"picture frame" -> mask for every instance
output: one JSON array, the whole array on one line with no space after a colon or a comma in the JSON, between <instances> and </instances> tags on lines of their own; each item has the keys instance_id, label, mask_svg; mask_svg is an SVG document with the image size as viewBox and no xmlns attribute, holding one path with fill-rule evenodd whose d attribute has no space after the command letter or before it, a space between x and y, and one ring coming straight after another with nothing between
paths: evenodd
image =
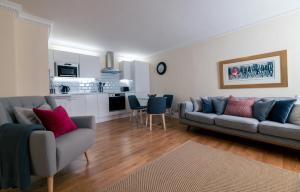
<instances>
[{"instance_id":1,"label":"picture frame","mask_svg":"<svg viewBox=\"0 0 300 192\"><path fill-rule=\"evenodd\" d=\"M249 88L260 88L283 87L288 87L287 50L282 50L280 51L267 53L244 57L228 60L223 61L219 62L219 71L220 85L220 89L226 89Z\"/></svg>"}]
</instances>

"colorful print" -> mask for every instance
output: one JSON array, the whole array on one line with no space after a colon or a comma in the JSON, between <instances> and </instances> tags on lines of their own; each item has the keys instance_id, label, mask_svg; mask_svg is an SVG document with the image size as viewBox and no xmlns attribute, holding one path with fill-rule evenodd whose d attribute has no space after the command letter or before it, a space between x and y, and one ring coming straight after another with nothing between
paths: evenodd
<instances>
[{"instance_id":1,"label":"colorful print","mask_svg":"<svg viewBox=\"0 0 300 192\"><path fill-rule=\"evenodd\" d=\"M275 62L273 61L266 61L268 62L255 63L251 64L247 64L229 67L228 68L228 79L231 80L242 80L261 79L268 79L275 78Z\"/></svg>"}]
</instances>

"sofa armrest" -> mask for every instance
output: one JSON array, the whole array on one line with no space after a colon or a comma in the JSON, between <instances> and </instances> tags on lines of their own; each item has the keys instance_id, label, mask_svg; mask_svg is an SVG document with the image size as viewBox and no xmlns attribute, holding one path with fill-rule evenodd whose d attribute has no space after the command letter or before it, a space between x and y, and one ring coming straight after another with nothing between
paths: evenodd
<instances>
[{"instance_id":1,"label":"sofa armrest","mask_svg":"<svg viewBox=\"0 0 300 192\"><path fill-rule=\"evenodd\" d=\"M77 126L79 128L85 128L94 129L96 128L95 117L93 116L79 116L75 117L71 117L71 118Z\"/></svg>"},{"instance_id":2,"label":"sofa armrest","mask_svg":"<svg viewBox=\"0 0 300 192\"><path fill-rule=\"evenodd\" d=\"M192 112L193 110L193 105L191 101L186 101L184 102L179 104L179 106L180 114L179 112L180 119L184 119L185 117L185 113L188 112Z\"/></svg>"},{"instance_id":3,"label":"sofa armrest","mask_svg":"<svg viewBox=\"0 0 300 192\"><path fill-rule=\"evenodd\" d=\"M33 131L30 137L30 151L32 167L32 170L35 175L45 177L52 176L57 172L56 157L56 141L53 132L49 131Z\"/></svg>"}]
</instances>

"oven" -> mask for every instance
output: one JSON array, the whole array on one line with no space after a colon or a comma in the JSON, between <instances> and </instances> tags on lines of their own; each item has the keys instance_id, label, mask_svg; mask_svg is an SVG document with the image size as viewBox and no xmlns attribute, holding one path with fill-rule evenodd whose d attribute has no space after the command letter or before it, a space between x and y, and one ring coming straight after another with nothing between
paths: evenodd
<instances>
[{"instance_id":1,"label":"oven","mask_svg":"<svg viewBox=\"0 0 300 192\"><path fill-rule=\"evenodd\" d=\"M125 94L123 93L110 93L109 96L109 111L111 112L115 111L124 110L126 109Z\"/></svg>"},{"instance_id":2,"label":"oven","mask_svg":"<svg viewBox=\"0 0 300 192\"><path fill-rule=\"evenodd\" d=\"M60 63L55 63L55 76L60 77L77 77L81 76L79 74L79 66L78 64L62 63L64 64Z\"/></svg>"}]
</instances>

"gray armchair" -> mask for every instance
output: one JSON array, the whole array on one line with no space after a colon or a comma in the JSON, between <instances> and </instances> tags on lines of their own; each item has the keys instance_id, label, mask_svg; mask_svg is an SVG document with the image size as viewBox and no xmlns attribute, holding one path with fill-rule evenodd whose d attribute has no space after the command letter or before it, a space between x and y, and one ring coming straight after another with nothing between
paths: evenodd
<instances>
[{"instance_id":1,"label":"gray armchair","mask_svg":"<svg viewBox=\"0 0 300 192\"><path fill-rule=\"evenodd\" d=\"M78 129L57 138L56 139L51 131L35 131L31 134L29 143L31 160L32 170L33 174L37 176L48 177L48 192L53 192L53 180L55 174L79 156L84 154L88 162L87 150L92 146L95 140L95 118L92 116L82 116L80 117L72 117L72 119L78 127ZM47 103L54 109L56 105L54 98L48 96L44 97L36 97L22 97L0 98L0 101L4 107L4 111L0 111L0 114L6 114L7 122L17 122L13 114L13 107L15 106L32 108Z\"/></svg>"}]
</instances>

